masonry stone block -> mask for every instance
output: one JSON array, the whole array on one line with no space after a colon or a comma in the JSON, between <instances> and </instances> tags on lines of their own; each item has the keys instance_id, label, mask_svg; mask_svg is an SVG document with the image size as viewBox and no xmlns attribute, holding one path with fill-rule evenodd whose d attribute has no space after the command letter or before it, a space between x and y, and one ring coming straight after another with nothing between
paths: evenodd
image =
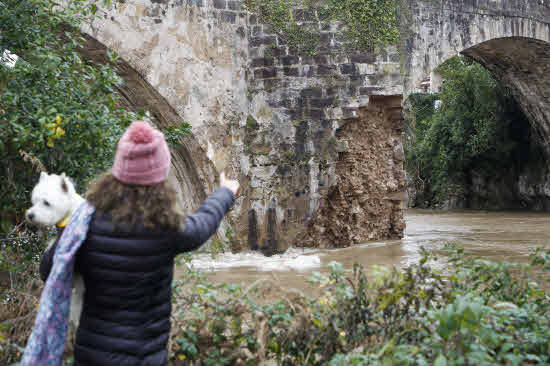
<instances>
[{"instance_id":1,"label":"masonry stone block","mask_svg":"<svg viewBox=\"0 0 550 366\"><path fill-rule=\"evenodd\" d=\"M306 98L311 97L319 98L322 97L322 92L323 92L321 88L306 88L301 90L301 96Z\"/></svg>"},{"instance_id":2,"label":"masonry stone block","mask_svg":"<svg viewBox=\"0 0 550 366\"><path fill-rule=\"evenodd\" d=\"M265 49L264 54L267 57L277 57L284 56L288 53L287 52L286 48L282 47L277 48L273 47L270 47ZM252 43L251 46L253 46Z\"/></svg>"},{"instance_id":3,"label":"masonry stone block","mask_svg":"<svg viewBox=\"0 0 550 366\"><path fill-rule=\"evenodd\" d=\"M315 63L324 65L329 63L327 55L315 55L313 58Z\"/></svg>"},{"instance_id":4,"label":"masonry stone block","mask_svg":"<svg viewBox=\"0 0 550 366\"><path fill-rule=\"evenodd\" d=\"M283 70L284 75L287 76L291 76L298 77L299 75L299 69L295 67L284 67Z\"/></svg>"},{"instance_id":5,"label":"masonry stone block","mask_svg":"<svg viewBox=\"0 0 550 366\"><path fill-rule=\"evenodd\" d=\"M263 57L261 58L257 58L253 59L251 63L251 67L255 68L258 67L273 66L274 64L274 60L273 58L269 58Z\"/></svg>"},{"instance_id":6,"label":"masonry stone block","mask_svg":"<svg viewBox=\"0 0 550 366\"><path fill-rule=\"evenodd\" d=\"M324 76L336 73L337 69L336 65L318 65L317 68L317 75L322 76Z\"/></svg>"},{"instance_id":7,"label":"masonry stone block","mask_svg":"<svg viewBox=\"0 0 550 366\"><path fill-rule=\"evenodd\" d=\"M251 28L252 30L252 34L255 38L256 37L260 36L263 30L261 25L256 25Z\"/></svg>"},{"instance_id":8,"label":"masonry stone block","mask_svg":"<svg viewBox=\"0 0 550 366\"><path fill-rule=\"evenodd\" d=\"M283 56L285 57L281 57L280 62L281 60L281 64L286 66L293 65L297 64L299 62L299 58L296 56Z\"/></svg>"},{"instance_id":9,"label":"masonry stone block","mask_svg":"<svg viewBox=\"0 0 550 366\"><path fill-rule=\"evenodd\" d=\"M331 106L335 104L336 100L335 98L314 98L310 100L310 103L311 107L316 108L325 108Z\"/></svg>"},{"instance_id":10,"label":"masonry stone block","mask_svg":"<svg viewBox=\"0 0 550 366\"><path fill-rule=\"evenodd\" d=\"M357 72L357 69L355 64L341 64L340 67L340 72L343 74L353 74Z\"/></svg>"},{"instance_id":11,"label":"masonry stone block","mask_svg":"<svg viewBox=\"0 0 550 366\"><path fill-rule=\"evenodd\" d=\"M227 4L226 0L213 0L214 8L219 9L225 9L227 5Z\"/></svg>"},{"instance_id":12,"label":"masonry stone block","mask_svg":"<svg viewBox=\"0 0 550 366\"><path fill-rule=\"evenodd\" d=\"M315 15L314 12L305 10L303 9L296 9L294 12L294 16L297 21L311 21L315 19Z\"/></svg>"},{"instance_id":13,"label":"masonry stone block","mask_svg":"<svg viewBox=\"0 0 550 366\"><path fill-rule=\"evenodd\" d=\"M262 79L273 78L277 76L277 71L275 68L271 67L270 68L256 69L254 73L255 78L260 79Z\"/></svg>"},{"instance_id":14,"label":"masonry stone block","mask_svg":"<svg viewBox=\"0 0 550 366\"><path fill-rule=\"evenodd\" d=\"M376 55L373 51L372 53L364 53L354 54L350 56L350 62L353 63L375 63L376 61Z\"/></svg>"},{"instance_id":15,"label":"masonry stone block","mask_svg":"<svg viewBox=\"0 0 550 366\"><path fill-rule=\"evenodd\" d=\"M222 17L223 21L228 23L235 24L236 22L237 14L232 12L225 11L222 13Z\"/></svg>"},{"instance_id":16,"label":"masonry stone block","mask_svg":"<svg viewBox=\"0 0 550 366\"><path fill-rule=\"evenodd\" d=\"M228 1L228 8L231 10L236 11L240 11L242 7L241 1Z\"/></svg>"}]
</instances>

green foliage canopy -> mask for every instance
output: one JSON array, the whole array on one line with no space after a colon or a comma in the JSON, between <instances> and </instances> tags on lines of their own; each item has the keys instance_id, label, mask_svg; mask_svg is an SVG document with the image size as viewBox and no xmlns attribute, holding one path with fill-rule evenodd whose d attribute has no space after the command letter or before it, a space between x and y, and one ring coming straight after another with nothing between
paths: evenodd
<instances>
[{"instance_id":1,"label":"green foliage canopy","mask_svg":"<svg viewBox=\"0 0 550 366\"><path fill-rule=\"evenodd\" d=\"M95 65L81 57L79 50L84 41L77 29L81 22L91 19L97 5L75 0L68 1L66 7L60 8L53 0L3 0L0 6L0 55L4 55L0 67L0 158L2 162L0 170L4 187L0 196L0 232L6 232L13 224L21 221L23 211L30 203L30 190L37 179L39 169L55 173L65 172L81 184L110 165L116 141L129 121L136 116L120 108L115 87L122 82L110 65L118 61L117 54L108 53L109 61L102 65ZM13 67L5 62L6 50L20 57Z\"/></svg>"},{"instance_id":2,"label":"green foliage canopy","mask_svg":"<svg viewBox=\"0 0 550 366\"><path fill-rule=\"evenodd\" d=\"M498 84L484 67L469 58L459 56L449 60L436 70L442 74L445 81L440 94L413 94L408 100L410 112L406 120L408 135L405 140L406 160L405 166L409 178L419 192L423 192L430 205L441 203L448 195L450 189L460 196L469 173L474 170L486 175L499 168L507 169L511 163L528 154L529 126L525 118L508 90ZM436 99L441 100L441 106L436 110L433 105Z\"/></svg>"}]
</instances>

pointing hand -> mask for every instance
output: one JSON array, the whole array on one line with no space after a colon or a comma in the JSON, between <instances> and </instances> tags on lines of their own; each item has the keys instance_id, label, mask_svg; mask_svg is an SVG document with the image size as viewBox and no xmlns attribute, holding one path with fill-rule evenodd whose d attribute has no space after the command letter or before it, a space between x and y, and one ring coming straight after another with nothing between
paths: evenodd
<instances>
[{"instance_id":1,"label":"pointing hand","mask_svg":"<svg viewBox=\"0 0 550 366\"><path fill-rule=\"evenodd\" d=\"M220 185L221 187L225 187L232 191L233 192L235 197L236 197L240 190L240 185L238 181L234 180L226 179L225 174L222 170L222 172L220 175Z\"/></svg>"}]
</instances>

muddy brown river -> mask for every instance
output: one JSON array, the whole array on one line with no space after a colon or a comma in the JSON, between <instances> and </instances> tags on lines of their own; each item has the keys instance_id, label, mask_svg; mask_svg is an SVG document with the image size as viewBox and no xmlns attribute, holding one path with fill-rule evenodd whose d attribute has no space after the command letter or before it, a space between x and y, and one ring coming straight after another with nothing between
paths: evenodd
<instances>
[{"instance_id":1,"label":"muddy brown river","mask_svg":"<svg viewBox=\"0 0 550 366\"><path fill-rule=\"evenodd\" d=\"M336 261L342 263L346 269L351 269L354 263L359 263L366 267L373 265L390 265L405 266L420 259L420 247L437 250L447 243L451 242L463 246L468 252L493 259L526 262L528 257L530 247L550 246L550 213L516 212L491 212L479 211L447 212L420 210L407 210L405 214L407 226L404 238L400 240L370 242L350 248L332 250L320 249L291 249L284 254L267 258L258 253L222 254L213 259L209 254L194 254L191 265L207 273L207 277L215 282L250 283L259 279L274 279L283 286L308 291L307 279L314 271L327 272L329 262Z\"/></svg>"}]
</instances>

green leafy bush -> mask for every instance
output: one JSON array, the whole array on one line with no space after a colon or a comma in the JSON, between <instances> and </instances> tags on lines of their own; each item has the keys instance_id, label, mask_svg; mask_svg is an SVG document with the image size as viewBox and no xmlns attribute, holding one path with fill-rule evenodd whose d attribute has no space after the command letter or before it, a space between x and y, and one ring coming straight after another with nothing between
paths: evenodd
<instances>
[{"instance_id":1,"label":"green leafy bush","mask_svg":"<svg viewBox=\"0 0 550 366\"><path fill-rule=\"evenodd\" d=\"M271 359L281 365L466 365L470 364L499 365L546 364L550 362L550 295L547 291L550 249L535 250L530 264L498 263L466 255L463 249L448 245L443 251L443 258L424 251L419 262L401 270L377 267L367 272L358 264L349 272L337 263L331 263L329 274L316 274L310 279L316 295L308 296L273 281L260 280L252 284L215 284L206 280L203 274L191 268L184 276L173 283L172 333L170 339L170 363L176 365L256 365ZM0 298L0 362L7 364L17 360L30 330L37 302L37 288L22 288ZM433 263L445 262L444 271L434 269ZM37 272L30 271L27 283L33 283ZM69 362L71 347L66 355Z\"/></svg>"},{"instance_id":2,"label":"green leafy bush","mask_svg":"<svg viewBox=\"0 0 550 366\"><path fill-rule=\"evenodd\" d=\"M461 200L465 200L473 171L485 177L507 174L529 161L535 161L541 157L540 148L536 143L536 139L531 137L531 129L528 121L513 98L509 91L495 81L488 70L476 62L462 55L448 60L436 70L442 74L445 81L440 94L414 94L407 100L410 110L406 117L407 134L404 144L406 154L405 165L409 182L418 194L416 205L423 206L436 206L443 203L452 195ZM434 103L438 98L441 102L439 109L434 109Z\"/></svg>"},{"instance_id":3,"label":"green leafy bush","mask_svg":"<svg viewBox=\"0 0 550 366\"><path fill-rule=\"evenodd\" d=\"M248 286L209 283L199 274L192 272L189 277L174 283L174 317L171 349L174 364L251 365L270 359L282 365L462 365L478 363L482 365L540 363L550 362L550 295L534 282L536 275L541 283L548 283L543 271L549 268L548 256L550 251L540 249L534 253L532 265L497 263L466 255L462 249L449 246L446 250L448 264L444 273L429 265L439 258L424 251L420 262L402 270L379 267L367 275L359 265L347 273L340 264L332 263L329 275L317 274L310 280L320 294L313 297L282 288L277 283L260 281ZM274 302L258 300L266 297L280 299Z\"/></svg>"},{"instance_id":4,"label":"green leafy bush","mask_svg":"<svg viewBox=\"0 0 550 366\"><path fill-rule=\"evenodd\" d=\"M0 119L2 126L0 133L0 158L3 162L0 171L5 188L0 195L0 233L5 233L22 220L23 210L28 207L30 190L36 182L40 170L58 173L65 172L81 186L99 172L109 167L116 142L123 130L135 116L120 107L119 97L115 91L121 80L110 66L118 61L117 54L109 53L105 64L96 65L81 57L79 52L84 40L77 30L79 24L97 8L95 4L74 0L67 2L66 7L58 7L53 0L5 0L0 8L0 56L6 50L20 57L13 66L0 61Z\"/></svg>"}]
</instances>

